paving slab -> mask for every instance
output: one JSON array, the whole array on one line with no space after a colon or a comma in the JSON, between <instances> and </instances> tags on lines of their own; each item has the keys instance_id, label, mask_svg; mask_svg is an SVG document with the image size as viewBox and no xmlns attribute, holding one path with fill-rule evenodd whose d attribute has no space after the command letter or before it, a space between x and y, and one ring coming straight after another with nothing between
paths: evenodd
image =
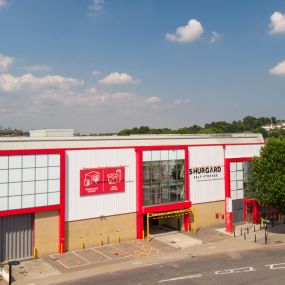
<instances>
[{"instance_id":1,"label":"paving slab","mask_svg":"<svg viewBox=\"0 0 285 285\"><path fill-rule=\"evenodd\" d=\"M77 255L85 260L86 260L90 263L102 262L103 261L109 260L108 258L99 252L91 248L92 249L88 249L77 251L76 250Z\"/></svg>"},{"instance_id":2,"label":"paving slab","mask_svg":"<svg viewBox=\"0 0 285 285\"><path fill-rule=\"evenodd\" d=\"M186 235L182 233L178 232L167 232L169 233L160 234L156 235L152 238L165 243L168 245L169 245L178 249L182 249L200 244L202 244L202 241L196 238L189 236L191 235Z\"/></svg>"}]
</instances>

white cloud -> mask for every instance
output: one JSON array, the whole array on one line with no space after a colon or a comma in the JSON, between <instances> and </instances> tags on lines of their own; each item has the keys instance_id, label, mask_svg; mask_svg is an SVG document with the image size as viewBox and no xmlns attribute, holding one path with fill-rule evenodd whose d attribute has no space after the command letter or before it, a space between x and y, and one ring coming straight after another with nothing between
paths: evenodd
<instances>
[{"instance_id":1,"label":"white cloud","mask_svg":"<svg viewBox=\"0 0 285 285\"><path fill-rule=\"evenodd\" d=\"M200 22L195 19L190 19L192 20L189 20L186 26L182 26L177 28L175 34L167 33L165 37L168 41L185 43L188 42L193 42L199 40L204 30Z\"/></svg>"},{"instance_id":2,"label":"white cloud","mask_svg":"<svg viewBox=\"0 0 285 285\"><path fill-rule=\"evenodd\" d=\"M14 59L11 57L5 56L0 54L0 71L2 71L6 69L13 63Z\"/></svg>"},{"instance_id":3,"label":"white cloud","mask_svg":"<svg viewBox=\"0 0 285 285\"><path fill-rule=\"evenodd\" d=\"M102 13L105 2L105 0L91 0L91 2L89 6L88 7L88 15L91 16L98 15Z\"/></svg>"},{"instance_id":4,"label":"white cloud","mask_svg":"<svg viewBox=\"0 0 285 285\"><path fill-rule=\"evenodd\" d=\"M100 81L101 84L108 85L128 84L135 84L139 82L133 78L132 76L125 73L113 72L106 77L101 80Z\"/></svg>"},{"instance_id":5,"label":"white cloud","mask_svg":"<svg viewBox=\"0 0 285 285\"><path fill-rule=\"evenodd\" d=\"M269 74L277 76L284 76L285 74L285 61L281 61L283 62L280 62L275 66L269 70Z\"/></svg>"},{"instance_id":6,"label":"white cloud","mask_svg":"<svg viewBox=\"0 0 285 285\"><path fill-rule=\"evenodd\" d=\"M156 96L151 96L153 97L149 97L146 99L146 103L151 104L156 104L162 101L162 99L161 98Z\"/></svg>"},{"instance_id":7,"label":"white cloud","mask_svg":"<svg viewBox=\"0 0 285 285\"><path fill-rule=\"evenodd\" d=\"M178 99L172 103L175 105L177 105L186 104L191 102L191 99Z\"/></svg>"},{"instance_id":8,"label":"white cloud","mask_svg":"<svg viewBox=\"0 0 285 285\"><path fill-rule=\"evenodd\" d=\"M30 72L45 71L51 71L51 67L43 65L31 65L33 66L29 66L25 67L25 70Z\"/></svg>"},{"instance_id":9,"label":"white cloud","mask_svg":"<svg viewBox=\"0 0 285 285\"><path fill-rule=\"evenodd\" d=\"M213 31L209 42L212 43L213 43L217 42L220 38L220 34L219 34L215 31Z\"/></svg>"},{"instance_id":10,"label":"white cloud","mask_svg":"<svg viewBox=\"0 0 285 285\"><path fill-rule=\"evenodd\" d=\"M6 7L8 3L8 0L0 0L0 9Z\"/></svg>"},{"instance_id":11,"label":"white cloud","mask_svg":"<svg viewBox=\"0 0 285 285\"><path fill-rule=\"evenodd\" d=\"M100 74L100 71L96 70L93 70L92 72L93 73L91 74L95 76Z\"/></svg>"},{"instance_id":12,"label":"white cloud","mask_svg":"<svg viewBox=\"0 0 285 285\"><path fill-rule=\"evenodd\" d=\"M7 92L12 92L24 90L33 90L47 88L52 88L67 89L74 86L83 84L83 81L77 79L60 76L59 75L40 77L36 77L31 74L25 74L21 76L17 77L10 74L0 74L0 89Z\"/></svg>"},{"instance_id":13,"label":"white cloud","mask_svg":"<svg viewBox=\"0 0 285 285\"><path fill-rule=\"evenodd\" d=\"M283 14L280 12L275 12L271 15L270 19L271 21L269 25L270 31L271 34L280 33L285 33L285 14Z\"/></svg>"}]
</instances>

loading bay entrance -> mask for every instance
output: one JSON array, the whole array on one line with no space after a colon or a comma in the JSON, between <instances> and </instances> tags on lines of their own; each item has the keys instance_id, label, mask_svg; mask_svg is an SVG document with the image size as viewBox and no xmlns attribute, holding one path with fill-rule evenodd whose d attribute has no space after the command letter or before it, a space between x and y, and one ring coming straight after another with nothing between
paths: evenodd
<instances>
[{"instance_id":1,"label":"loading bay entrance","mask_svg":"<svg viewBox=\"0 0 285 285\"><path fill-rule=\"evenodd\" d=\"M193 226L194 233L196 233L197 222L196 219L196 209L186 208L188 209L184 209L164 212L150 213L145 214L144 221L145 219L145 234L142 236L145 236L147 241L150 241L150 234L156 233L155 232L155 228L156 228L161 225L165 225L169 228L172 228L179 231L181 230L183 224L184 216L187 215L192 216ZM191 220L187 229L189 232L191 229Z\"/></svg>"}]
</instances>

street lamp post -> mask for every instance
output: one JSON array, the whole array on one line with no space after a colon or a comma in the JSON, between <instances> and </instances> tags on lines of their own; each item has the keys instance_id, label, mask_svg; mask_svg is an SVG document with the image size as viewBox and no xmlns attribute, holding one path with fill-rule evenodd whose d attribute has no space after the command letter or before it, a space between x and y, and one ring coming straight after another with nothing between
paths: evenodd
<instances>
[{"instance_id":1,"label":"street lamp post","mask_svg":"<svg viewBox=\"0 0 285 285\"><path fill-rule=\"evenodd\" d=\"M15 260L11 261L8 262L9 268L9 285L13 284L12 283L12 266L19 265L20 263L19 261Z\"/></svg>"}]
</instances>

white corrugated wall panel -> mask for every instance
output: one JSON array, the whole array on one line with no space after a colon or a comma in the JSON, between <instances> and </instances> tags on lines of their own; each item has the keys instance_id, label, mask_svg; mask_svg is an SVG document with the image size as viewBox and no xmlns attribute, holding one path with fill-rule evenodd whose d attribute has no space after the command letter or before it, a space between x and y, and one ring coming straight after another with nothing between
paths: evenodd
<instances>
[{"instance_id":1,"label":"white corrugated wall panel","mask_svg":"<svg viewBox=\"0 0 285 285\"><path fill-rule=\"evenodd\" d=\"M193 204L224 200L225 198L225 192L224 169L224 151L222 146L203 146L199 147L189 147L189 169L199 169L202 167L220 167L220 170L217 174L215 173L199 175L189 174L190 194L190 199Z\"/></svg>"},{"instance_id":2,"label":"white corrugated wall panel","mask_svg":"<svg viewBox=\"0 0 285 285\"><path fill-rule=\"evenodd\" d=\"M250 157L259 156L260 152L261 149L263 145L233 145L229 146L226 146L225 157L228 158L239 158Z\"/></svg>"},{"instance_id":3,"label":"white corrugated wall panel","mask_svg":"<svg viewBox=\"0 0 285 285\"><path fill-rule=\"evenodd\" d=\"M69 221L92 218L102 216L112 215L135 212L136 210L136 157L134 149L113 149L111 150L91 150L69 151L66 152L67 159L66 162L66 220ZM101 194L84 196L80 196L80 170L86 168L109 167L121 166L125 166L125 192L108 194Z\"/></svg>"}]
</instances>

